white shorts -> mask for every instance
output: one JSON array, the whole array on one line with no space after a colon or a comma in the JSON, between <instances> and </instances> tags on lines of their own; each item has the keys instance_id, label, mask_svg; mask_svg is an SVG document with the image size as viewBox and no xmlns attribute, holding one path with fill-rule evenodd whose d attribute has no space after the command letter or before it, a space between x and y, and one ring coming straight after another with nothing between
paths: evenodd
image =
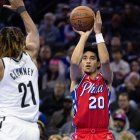
<instances>
[{"instance_id":1,"label":"white shorts","mask_svg":"<svg viewBox=\"0 0 140 140\"><path fill-rule=\"evenodd\" d=\"M5 117L5 119L2 117L0 117L0 140L38 140L40 139L38 126L37 123L33 123L18 119L19 118L11 117Z\"/></svg>"}]
</instances>

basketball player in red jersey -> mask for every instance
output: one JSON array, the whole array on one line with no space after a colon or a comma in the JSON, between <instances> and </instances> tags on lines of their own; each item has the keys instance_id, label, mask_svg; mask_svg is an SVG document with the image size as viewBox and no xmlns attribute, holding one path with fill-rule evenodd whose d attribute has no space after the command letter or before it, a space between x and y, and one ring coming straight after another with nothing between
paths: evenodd
<instances>
[{"instance_id":1,"label":"basketball player in red jersey","mask_svg":"<svg viewBox=\"0 0 140 140\"><path fill-rule=\"evenodd\" d=\"M90 31L82 32L84 31L75 31L80 34L80 39L72 55L71 62L71 68L70 72L71 78L71 94L73 101L74 120L73 124L75 128L75 134L72 135L72 140L113 140L112 132L111 134L108 129L109 121L109 105L110 91L112 80L112 72L110 68L109 56L101 31L102 22L99 10L96 14L94 26ZM96 49L92 47L85 47L86 42L89 36L92 32L94 29L97 46ZM80 82L78 82L79 77L80 78ZM101 71L98 70L99 66Z\"/></svg>"}]
</instances>

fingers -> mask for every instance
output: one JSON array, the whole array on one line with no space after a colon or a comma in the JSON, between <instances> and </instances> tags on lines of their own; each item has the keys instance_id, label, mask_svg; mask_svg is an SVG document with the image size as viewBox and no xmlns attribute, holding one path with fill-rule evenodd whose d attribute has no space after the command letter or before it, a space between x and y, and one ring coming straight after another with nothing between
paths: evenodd
<instances>
[{"instance_id":1,"label":"fingers","mask_svg":"<svg viewBox=\"0 0 140 140\"><path fill-rule=\"evenodd\" d=\"M73 27L72 27L75 32L77 33L78 31Z\"/></svg>"},{"instance_id":2,"label":"fingers","mask_svg":"<svg viewBox=\"0 0 140 140\"><path fill-rule=\"evenodd\" d=\"M77 33L81 35L83 32L81 31L76 30L73 26L73 30Z\"/></svg>"},{"instance_id":3,"label":"fingers","mask_svg":"<svg viewBox=\"0 0 140 140\"><path fill-rule=\"evenodd\" d=\"M101 15L99 9L96 13L96 20L95 18L96 23L102 23Z\"/></svg>"}]
</instances>

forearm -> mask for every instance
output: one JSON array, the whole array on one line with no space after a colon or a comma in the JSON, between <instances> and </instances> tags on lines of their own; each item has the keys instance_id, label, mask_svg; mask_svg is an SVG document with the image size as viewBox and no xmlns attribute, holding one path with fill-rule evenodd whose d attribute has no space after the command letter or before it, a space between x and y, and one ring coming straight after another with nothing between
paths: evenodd
<instances>
[{"instance_id":1,"label":"forearm","mask_svg":"<svg viewBox=\"0 0 140 140\"><path fill-rule=\"evenodd\" d=\"M102 38L100 43L99 42L97 35L96 34L96 39L98 51L100 61L101 65L101 71L103 75L104 79L106 79L110 84L112 81L112 72L110 66L109 54L106 46L104 40L102 40L104 38Z\"/></svg>"},{"instance_id":2,"label":"forearm","mask_svg":"<svg viewBox=\"0 0 140 140\"><path fill-rule=\"evenodd\" d=\"M10 4L11 5L4 5L2 6L18 13L21 17L24 23L24 25L26 29L27 34L26 38L26 42L24 51L28 52L30 56L31 56L33 60L36 60L38 54L39 48L39 34L37 30L36 26L29 15L25 8L25 6L23 0L8 0ZM34 61L35 63L37 62L35 61Z\"/></svg>"},{"instance_id":3,"label":"forearm","mask_svg":"<svg viewBox=\"0 0 140 140\"><path fill-rule=\"evenodd\" d=\"M101 68L102 74L105 80L109 82L107 83L110 84L112 83L112 76L113 78L112 72L110 66L109 56L108 51L105 44L103 37L101 33L102 22L101 18L100 11L97 11L94 25L95 36L98 50L99 60L100 58Z\"/></svg>"},{"instance_id":4,"label":"forearm","mask_svg":"<svg viewBox=\"0 0 140 140\"><path fill-rule=\"evenodd\" d=\"M35 35L39 33L38 32L36 26L29 15L27 11L25 11L20 14L20 15L24 23L24 25L26 29L27 34L31 33Z\"/></svg>"},{"instance_id":5,"label":"forearm","mask_svg":"<svg viewBox=\"0 0 140 140\"><path fill-rule=\"evenodd\" d=\"M109 60L109 54L105 43L104 40L101 39L101 42L99 43L98 36L99 34L96 34L97 49L98 48L99 59L100 59L101 64L106 64L109 63L111 61ZM101 34L101 33L100 33Z\"/></svg>"},{"instance_id":6,"label":"forearm","mask_svg":"<svg viewBox=\"0 0 140 140\"><path fill-rule=\"evenodd\" d=\"M35 24L34 23L29 15L27 11L25 11L20 14L20 15L24 23L25 28L27 33L26 42L26 49L30 50L34 49L32 47L39 49L39 34Z\"/></svg>"},{"instance_id":7,"label":"forearm","mask_svg":"<svg viewBox=\"0 0 140 140\"><path fill-rule=\"evenodd\" d=\"M71 64L75 64L79 65L82 57L83 55L84 48L87 40L87 37L83 36L81 36L79 41L73 52L71 59Z\"/></svg>"}]
</instances>

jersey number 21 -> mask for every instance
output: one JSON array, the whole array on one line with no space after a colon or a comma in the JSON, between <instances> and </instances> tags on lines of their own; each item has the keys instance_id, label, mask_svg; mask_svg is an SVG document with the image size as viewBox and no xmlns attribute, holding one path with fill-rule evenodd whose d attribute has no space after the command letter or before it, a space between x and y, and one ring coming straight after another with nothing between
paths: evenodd
<instances>
[{"instance_id":1,"label":"jersey number 21","mask_svg":"<svg viewBox=\"0 0 140 140\"><path fill-rule=\"evenodd\" d=\"M23 92L23 98L22 96L21 106L22 108L30 106L30 104L26 104L25 101L27 93L27 88L30 88L32 99L34 105L36 105L35 94L34 93L33 86L31 81L29 81L29 83L27 85L23 83L20 83L18 86L19 91L20 93Z\"/></svg>"}]
</instances>

